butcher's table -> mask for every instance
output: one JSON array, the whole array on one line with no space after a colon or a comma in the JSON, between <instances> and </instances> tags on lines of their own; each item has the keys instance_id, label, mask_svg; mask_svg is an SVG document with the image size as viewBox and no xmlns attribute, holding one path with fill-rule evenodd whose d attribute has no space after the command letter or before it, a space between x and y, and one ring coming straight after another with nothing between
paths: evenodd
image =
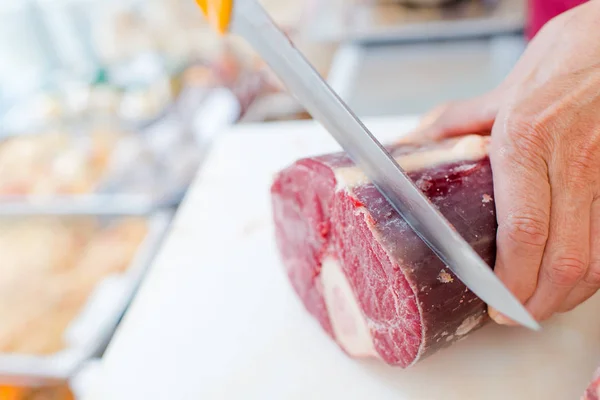
<instances>
[{"instance_id":1,"label":"butcher's table","mask_svg":"<svg viewBox=\"0 0 600 400\"><path fill-rule=\"evenodd\" d=\"M579 399L600 360L600 297L596 296L577 309L543 324L543 331L537 333L490 324L452 347L436 354L409 370L387 367L375 361L359 361L348 358L305 311L289 285L276 252L270 214L269 186L276 171L303 156L337 150L337 144L312 121L239 126L219 136L179 212L171 232L100 365L101 378L91 399L130 400L277 400L430 399L434 400L497 399ZM381 140L394 139L414 125L415 118L390 118L365 121Z\"/></svg>"}]
</instances>

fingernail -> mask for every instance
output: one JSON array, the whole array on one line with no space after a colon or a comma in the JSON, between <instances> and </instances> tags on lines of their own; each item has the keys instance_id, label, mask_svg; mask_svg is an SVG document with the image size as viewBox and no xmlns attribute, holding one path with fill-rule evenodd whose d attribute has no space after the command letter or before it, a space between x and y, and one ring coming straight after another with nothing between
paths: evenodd
<instances>
[{"instance_id":1,"label":"fingernail","mask_svg":"<svg viewBox=\"0 0 600 400\"><path fill-rule=\"evenodd\" d=\"M489 309L488 314L492 320L494 320L497 324L504 325L514 325L514 322L497 311L493 309Z\"/></svg>"}]
</instances>

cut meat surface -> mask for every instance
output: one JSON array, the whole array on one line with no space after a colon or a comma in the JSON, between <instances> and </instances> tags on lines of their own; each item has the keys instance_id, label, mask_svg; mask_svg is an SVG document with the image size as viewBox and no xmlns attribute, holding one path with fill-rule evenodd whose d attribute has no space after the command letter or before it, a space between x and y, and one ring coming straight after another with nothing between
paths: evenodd
<instances>
[{"instance_id":1,"label":"cut meat surface","mask_svg":"<svg viewBox=\"0 0 600 400\"><path fill-rule=\"evenodd\" d=\"M338 153L299 160L277 174L271 189L273 213L277 245L290 282L307 310L348 355L355 357L374 357L392 365L408 367L427 356L465 337L488 321L485 304L461 283L412 230L345 154ZM496 221L491 168L488 157L489 138L473 135L426 145L407 144L388 146L389 151L423 192L489 265L494 265Z\"/></svg>"}]
</instances>

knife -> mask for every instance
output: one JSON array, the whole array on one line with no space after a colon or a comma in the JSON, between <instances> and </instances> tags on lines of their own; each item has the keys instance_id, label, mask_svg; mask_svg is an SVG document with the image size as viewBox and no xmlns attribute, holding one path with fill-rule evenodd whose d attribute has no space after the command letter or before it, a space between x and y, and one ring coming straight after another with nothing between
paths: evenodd
<instances>
[{"instance_id":1,"label":"knife","mask_svg":"<svg viewBox=\"0 0 600 400\"><path fill-rule=\"evenodd\" d=\"M211 23L222 34L231 32L244 38L273 70L292 95L294 95L313 117L322 124L369 179L416 233L462 282L483 301L514 321L532 330L539 330L540 326L519 301L501 282L486 263L450 224L434 205L421 192L392 157L350 109L328 85L288 38L276 25L259 3L254 0L223 0L196 0Z\"/></svg>"}]
</instances>

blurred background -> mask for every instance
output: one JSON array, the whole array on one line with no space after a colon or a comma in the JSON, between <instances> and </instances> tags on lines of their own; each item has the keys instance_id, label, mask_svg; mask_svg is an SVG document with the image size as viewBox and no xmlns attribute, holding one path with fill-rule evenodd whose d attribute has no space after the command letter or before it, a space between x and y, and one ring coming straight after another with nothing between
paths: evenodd
<instances>
[{"instance_id":1,"label":"blurred background","mask_svg":"<svg viewBox=\"0 0 600 400\"><path fill-rule=\"evenodd\" d=\"M288 94L252 50L235 38L217 36L205 23L194 0L2 0L0 8L0 399L82 399L88 377L85 367L100 357L161 242L172 218L216 136L230 125L311 118L298 103ZM509 72L532 34L527 22L528 1L519 0L263 0L265 7L329 82L360 116L417 115L447 100L470 97L495 87Z\"/></svg>"}]
</instances>

